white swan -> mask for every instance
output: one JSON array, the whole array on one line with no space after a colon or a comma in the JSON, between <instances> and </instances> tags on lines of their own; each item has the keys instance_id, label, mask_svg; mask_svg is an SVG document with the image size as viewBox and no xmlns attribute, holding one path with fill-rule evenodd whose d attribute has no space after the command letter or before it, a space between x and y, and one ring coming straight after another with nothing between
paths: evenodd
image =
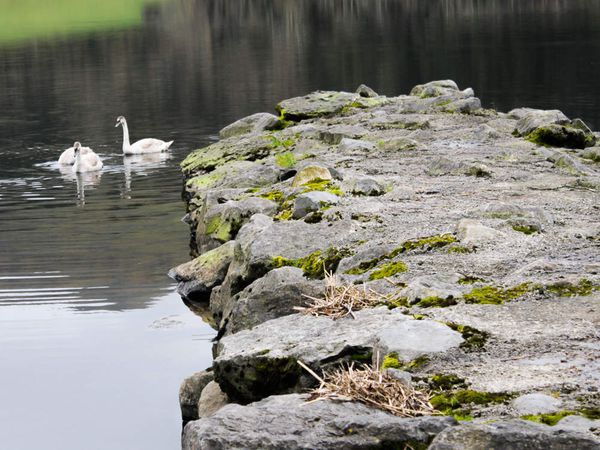
<instances>
[{"instance_id":1,"label":"white swan","mask_svg":"<svg viewBox=\"0 0 600 450\"><path fill-rule=\"evenodd\" d=\"M73 165L72 169L74 173L90 172L97 171L101 170L103 166L102 162L98 155L93 152L85 154L82 154L81 150L82 148L80 142L75 142L73 148L74 146L75 161Z\"/></svg>"},{"instance_id":2,"label":"white swan","mask_svg":"<svg viewBox=\"0 0 600 450\"><path fill-rule=\"evenodd\" d=\"M62 152L59 158L58 163L60 165L73 165L75 162L75 154L74 147L70 147ZM84 155L91 153L94 153L92 149L88 147L81 147L81 154Z\"/></svg>"},{"instance_id":3,"label":"white swan","mask_svg":"<svg viewBox=\"0 0 600 450\"><path fill-rule=\"evenodd\" d=\"M115 127L122 126L123 128L123 154L127 155L149 153L155 153L165 151L169 148L174 141L166 142L158 139L150 138L142 139L130 145L128 126L126 120L123 116L118 116Z\"/></svg>"}]
</instances>

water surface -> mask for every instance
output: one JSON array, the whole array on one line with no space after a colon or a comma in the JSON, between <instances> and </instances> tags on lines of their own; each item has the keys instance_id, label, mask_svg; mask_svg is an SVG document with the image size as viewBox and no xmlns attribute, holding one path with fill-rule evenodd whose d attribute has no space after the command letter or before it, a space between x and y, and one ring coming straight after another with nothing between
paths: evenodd
<instances>
[{"instance_id":1,"label":"water surface","mask_svg":"<svg viewBox=\"0 0 600 450\"><path fill-rule=\"evenodd\" d=\"M338 0L144 0L43 2L0 0L0 447L10 449L162 449L179 447L180 425L177 392L182 377L210 365L210 329L182 304L165 272L188 258L188 229L179 219L184 214L178 163L191 150L215 140L220 128L239 117L259 111L271 111L278 100L318 89L352 89L364 82L386 96L408 92L415 83L451 77L463 88L471 85L485 106L505 110L520 106L560 109L572 117L580 117L596 129L600 128L600 86L597 82L600 60L600 3L594 0ZM124 159L120 154L121 130L113 127L117 115L127 116L133 138L154 137L176 141L168 156ZM101 174L78 177L60 171L53 161L76 139L97 150L106 164Z\"/></svg>"}]
</instances>

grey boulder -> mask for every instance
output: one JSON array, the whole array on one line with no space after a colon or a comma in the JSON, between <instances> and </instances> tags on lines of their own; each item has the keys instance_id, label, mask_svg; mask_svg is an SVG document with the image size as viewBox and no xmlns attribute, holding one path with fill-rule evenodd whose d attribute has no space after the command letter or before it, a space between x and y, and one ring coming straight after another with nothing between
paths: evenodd
<instances>
[{"instance_id":1,"label":"grey boulder","mask_svg":"<svg viewBox=\"0 0 600 450\"><path fill-rule=\"evenodd\" d=\"M198 301L207 300L213 287L217 286L224 280L229 266L233 258L235 245L234 241L230 241L217 248L205 253L193 260L178 266L170 270L168 274L170 277L179 282L177 289L178 293L183 297L192 301Z\"/></svg>"},{"instance_id":2,"label":"grey boulder","mask_svg":"<svg viewBox=\"0 0 600 450\"><path fill-rule=\"evenodd\" d=\"M457 424L453 418L428 416L412 418L401 418L359 403L349 402L335 402L328 400L306 403L308 395L291 394L282 396L274 396L247 406L231 404L224 407L211 417L188 423L184 430L182 442L183 450L228 449L263 450L295 450L306 449L339 450L356 450L402 448L424 448L441 431Z\"/></svg>"},{"instance_id":3,"label":"grey boulder","mask_svg":"<svg viewBox=\"0 0 600 450\"><path fill-rule=\"evenodd\" d=\"M183 421L186 422L192 420L199 419L197 406L199 399L204 388L213 380L214 376L212 372L206 371L200 371L186 378L181 384L179 392L179 399Z\"/></svg>"},{"instance_id":4,"label":"grey boulder","mask_svg":"<svg viewBox=\"0 0 600 450\"><path fill-rule=\"evenodd\" d=\"M333 205L339 203L340 198L336 195L322 191L312 191L300 195L295 199L292 217L295 219L299 219L307 215L308 213L316 211L326 206Z\"/></svg>"},{"instance_id":5,"label":"grey boulder","mask_svg":"<svg viewBox=\"0 0 600 450\"><path fill-rule=\"evenodd\" d=\"M550 413L558 410L561 404L561 401L551 396L539 393L533 393L520 396L512 401L512 407L517 411L519 415L530 415Z\"/></svg>"},{"instance_id":6,"label":"grey boulder","mask_svg":"<svg viewBox=\"0 0 600 450\"><path fill-rule=\"evenodd\" d=\"M219 135L221 139L223 139L249 133L258 133L267 130L271 130L277 127L279 123L279 118L271 113L256 113L236 121L220 130Z\"/></svg>"}]
</instances>

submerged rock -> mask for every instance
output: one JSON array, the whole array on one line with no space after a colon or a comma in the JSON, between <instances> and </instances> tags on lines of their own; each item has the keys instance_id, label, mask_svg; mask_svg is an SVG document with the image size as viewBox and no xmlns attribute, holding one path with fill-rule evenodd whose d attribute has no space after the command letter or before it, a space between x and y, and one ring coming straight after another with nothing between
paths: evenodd
<instances>
[{"instance_id":1,"label":"submerged rock","mask_svg":"<svg viewBox=\"0 0 600 450\"><path fill-rule=\"evenodd\" d=\"M190 423L185 427L182 441L184 450L198 450L207 448L261 450L294 450L307 449L350 450L382 448L425 448L436 435L446 428L456 425L456 421L450 417L432 417L402 418L353 402L336 402L325 400L306 404L307 395L293 395L275 396L247 406L231 404L224 407L211 417Z\"/></svg>"}]
</instances>

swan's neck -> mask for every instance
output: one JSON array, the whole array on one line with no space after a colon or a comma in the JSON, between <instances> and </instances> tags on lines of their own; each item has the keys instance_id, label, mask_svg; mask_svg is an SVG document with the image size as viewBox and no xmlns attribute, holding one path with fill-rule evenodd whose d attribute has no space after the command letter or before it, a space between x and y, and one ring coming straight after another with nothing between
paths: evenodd
<instances>
[{"instance_id":1,"label":"swan's neck","mask_svg":"<svg viewBox=\"0 0 600 450\"><path fill-rule=\"evenodd\" d=\"M81 151L75 153L75 161L73 167L73 168L76 172L79 168L81 164Z\"/></svg>"},{"instance_id":2,"label":"swan's neck","mask_svg":"<svg viewBox=\"0 0 600 450\"><path fill-rule=\"evenodd\" d=\"M128 127L126 122L122 122L123 134L123 144L122 148L124 153L130 146L130 143Z\"/></svg>"}]
</instances>

